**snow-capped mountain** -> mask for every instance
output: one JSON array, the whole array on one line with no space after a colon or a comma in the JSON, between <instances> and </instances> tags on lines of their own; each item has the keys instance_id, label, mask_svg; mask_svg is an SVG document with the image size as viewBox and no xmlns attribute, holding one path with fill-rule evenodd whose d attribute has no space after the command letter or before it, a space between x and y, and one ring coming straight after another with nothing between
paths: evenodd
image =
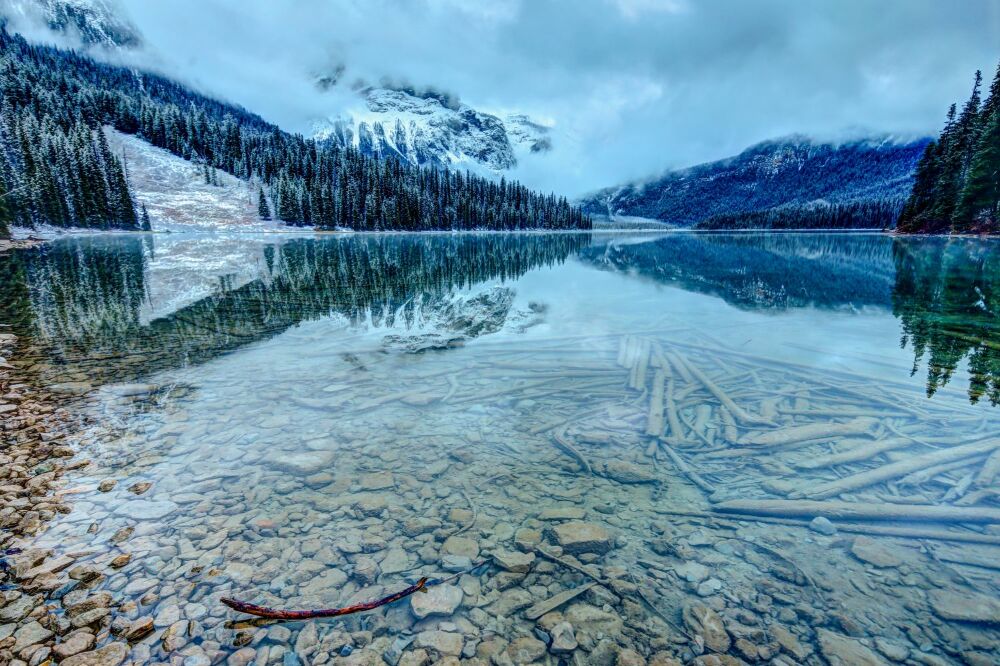
<instances>
[{"instance_id":1,"label":"snow-capped mountain","mask_svg":"<svg viewBox=\"0 0 1000 666\"><path fill-rule=\"evenodd\" d=\"M141 43L140 33L126 18L121 8L112 0L3 0L0 4L0 17L10 20L17 29L33 28L46 28L51 31L72 37L78 37L83 44L110 47L138 47Z\"/></svg>"},{"instance_id":2,"label":"snow-capped mountain","mask_svg":"<svg viewBox=\"0 0 1000 666\"><path fill-rule=\"evenodd\" d=\"M786 206L809 206L877 201L902 201L910 193L914 168L929 139L901 141L887 135L839 143L817 141L804 136L798 135L756 144L734 157L667 173L646 182L630 183L602 190L582 199L586 211L594 214L640 216L683 225L691 225L716 215L760 211Z\"/></svg>"},{"instance_id":3,"label":"snow-capped mountain","mask_svg":"<svg viewBox=\"0 0 1000 666\"><path fill-rule=\"evenodd\" d=\"M545 152L551 148L550 128L533 121L526 115L514 113L501 116L480 111L445 94L430 91L420 92L410 89L369 87L360 91L364 108L347 116L335 116L317 124L315 135L320 140L356 147L365 153L382 157L393 156L413 164L451 167L498 173L514 168L522 158L533 153Z\"/></svg>"}]
</instances>

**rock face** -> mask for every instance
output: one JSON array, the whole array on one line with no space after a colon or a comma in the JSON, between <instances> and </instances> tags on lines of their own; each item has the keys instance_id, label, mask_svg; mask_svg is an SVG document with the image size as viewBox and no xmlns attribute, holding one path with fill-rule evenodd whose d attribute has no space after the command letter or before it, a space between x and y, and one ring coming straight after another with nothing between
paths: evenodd
<instances>
[{"instance_id":1,"label":"rock face","mask_svg":"<svg viewBox=\"0 0 1000 666\"><path fill-rule=\"evenodd\" d=\"M934 590L929 595L931 607L936 615L942 619L1000 625L1000 600L981 594L966 591L958 592L946 590Z\"/></svg>"},{"instance_id":2,"label":"rock face","mask_svg":"<svg viewBox=\"0 0 1000 666\"><path fill-rule=\"evenodd\" d=\"M888 666L889 662L855 639L847 637L825 629L817 629L817 636L823 655L832 666Z\"/></svg>"},{"instance_id":3,"label":"rock face","mask_svg":"<svg viewBox=\"0 0 1000 666\"><path fill-rule=\"evenodd\" d=\"M604 554L612 549L613 543L610 533L602 526L581 521L569 521L555 526L551 529L554 539L566 552L574 554L583 553L593 553Z\"/></svg>"},{"instance_id":4,"label":"rock face","mask_svg":"<svg viewBox=\"0 0 1000 666\"><path fill-rule=\"evenodd\" d=\"M436 585L426 589L427 593L417 593L410 596L412 613L420 619L430 616L451 616L462 602L463 593L460 587L453 585Z\"/></svg>"},{"instance_id":5,"label":"rock face","mask_svg":"<svg viewBox=\"0 0 1000 666\"><path fill-rule=\"evenodd\" d=\"M497 173L517 166L519 154L524 156L545 152L551 148L549 128L534 122L522 114L509 114L502 117L477 110L445 94L408 88L369 87L362 92L367 108L363 116L355 118L333 118L317 126L316 138L323 142L355 147L364 153L384 158L390 157L414 164L469 168ZM333 79L324 76L321 81L336 84Z\"/></svg>"}]
</instances>

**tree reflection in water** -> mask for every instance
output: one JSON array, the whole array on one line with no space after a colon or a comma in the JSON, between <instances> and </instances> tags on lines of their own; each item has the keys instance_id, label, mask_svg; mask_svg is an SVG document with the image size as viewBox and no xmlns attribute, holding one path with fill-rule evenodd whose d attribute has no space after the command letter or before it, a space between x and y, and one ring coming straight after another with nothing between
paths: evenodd
<instances>
[{"instance_id":1,"label":"tree reflection in water","mask_svg":"<svg viewBox=\"0 0 1000 666\"><path fill-rule=\"evenodd\" d=\"M985 396L993 406L1000 405L1000 242L992 239L949 238L896 238L893 247L896 278L893 293L893 312L902 324L902 345L911 347L914 353L913 373L918 372L925 358L927 363L926 391L929 397L948 383L963 360L968 359L970 382L968 393L971 402L976 403Z\"/></svg>"}]
</instances>

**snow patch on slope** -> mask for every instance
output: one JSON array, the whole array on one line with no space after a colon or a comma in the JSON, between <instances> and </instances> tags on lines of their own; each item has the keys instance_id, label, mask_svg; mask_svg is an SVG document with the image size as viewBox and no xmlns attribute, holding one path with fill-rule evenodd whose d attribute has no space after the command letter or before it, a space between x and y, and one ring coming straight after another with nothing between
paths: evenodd
<instances>
[{"instance_id":1,"label":"snow patch on slope","mask_svg":"<svg viewBox=\"0 0 1000 666\"><path fill-rule=\"evenodd\" d=\"M217 170L218 186L205 184L203 166L180 158L133 135L127 135L106 126L105 130L112 151L125 158L129 181L137 206L144 204L147 208L154 231L236 232L273 230L285 227L280 222L260 220L257 215L257 185Z\"/></svg>"}]
</instances>

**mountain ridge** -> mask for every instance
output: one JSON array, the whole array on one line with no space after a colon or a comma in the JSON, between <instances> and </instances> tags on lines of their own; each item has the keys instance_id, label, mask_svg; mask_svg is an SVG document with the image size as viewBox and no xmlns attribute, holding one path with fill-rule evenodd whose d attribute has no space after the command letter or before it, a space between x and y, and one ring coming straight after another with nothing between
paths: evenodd
<instances>
[{"instance_id":1,"label":"mountain ridge","mask_svg":"<svg viewBox=\"0 0 1000 666\"><path fill-rule=\"evenodd\" d=\"M685 226L691 226L718 215L752 213L780 208L829 206L881 201L902 202L910 191L916 164L929 139L902 140L888 135L875 135L842 142L822 141L799 133L760 142L731 157L666 172L654 178L603 189L581 198L580 202L586 212L593 214L641 216Z\"/></svg>"}]
</instances>

